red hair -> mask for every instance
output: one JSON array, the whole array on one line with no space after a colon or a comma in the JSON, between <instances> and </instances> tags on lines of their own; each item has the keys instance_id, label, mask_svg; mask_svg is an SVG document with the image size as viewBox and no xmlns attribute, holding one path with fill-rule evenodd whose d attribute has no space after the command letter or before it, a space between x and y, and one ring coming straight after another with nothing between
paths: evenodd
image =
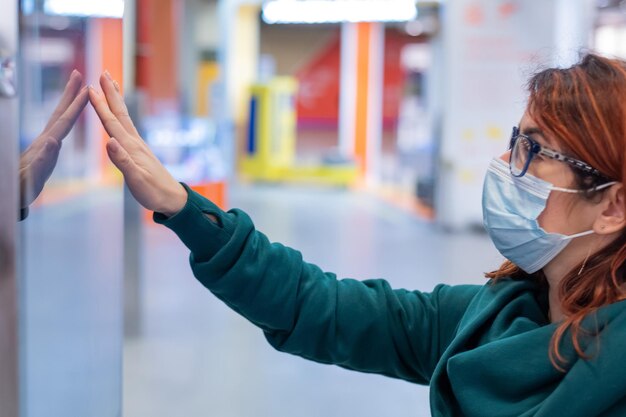
<instances>
[{"instance_id":1,"label":"red hair","mask_svg":"<svg viewBox=\"0 0 626 417\"><path fill-rule=\"evenodd\" d=\"M608 178L622 183L626 176L626 62L587 53L576 65L565 69L553 68L544 70L534 75L528 82L529 99L527 108L530 115L544 133L558 142L569 154L590 164ZM593 254L585 264L583 271L579 276L583 261L562 279L559 289L562 309L567 318L557 327L550 345L550 359L557 369L563 370L565 359L559 351L559 345L566 332L570 329L574 348L580 357L587 359L580 344L580 338L585 333L581 321L601 307L625 299L626 295L621 286L626 280L626 231L606 247ZM526 274L510 261L506 261L498 270L488 273L486 277L496 280L506 277L519 277ZM589 189L609 180L587 174L572 167L579 189ZM604 191L585 193L583 198L592 199ZM543 281L543 276L541 272L533 274L533 278Z\"/></svg>"}]
</instances>

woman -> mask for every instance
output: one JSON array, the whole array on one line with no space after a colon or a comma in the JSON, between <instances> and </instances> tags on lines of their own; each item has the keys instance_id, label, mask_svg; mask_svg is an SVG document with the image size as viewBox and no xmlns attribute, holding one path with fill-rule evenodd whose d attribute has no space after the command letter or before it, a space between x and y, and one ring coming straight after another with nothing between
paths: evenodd
<instances>
[{"instance_id":1,"label":"woman","mask_svg":"<svg viewBox=\"0 0 626 417\"><path fill-rule=\"evenodd\" d=\"M196 277L219 298L262 329L269 343L279 350L358 371L377 373L431 386L432 416L626 416L626 379L622 347L626 345L626 311L624 277L626 254L626 204L622 182L626 174L626 63L589 54L572 68L543 70L530 80L528 106L518 128L513 129L510 150L492 161L485 178L483 208L485 225L499 251L508 259L483 286L438 286L430 293L391 289L385 280L341 280L302 260L300 253L273 242L255 230L249 217L239 209L226 212L174 180L141 140L129 117L116 84L107 74L100 79L104 95L91 88L89 97L111 138L106 146L110 157L123 174L132 193L143 206L155 211L154 220L172 229L191 251L190 263Z\"/></svg>"}]
</instances>

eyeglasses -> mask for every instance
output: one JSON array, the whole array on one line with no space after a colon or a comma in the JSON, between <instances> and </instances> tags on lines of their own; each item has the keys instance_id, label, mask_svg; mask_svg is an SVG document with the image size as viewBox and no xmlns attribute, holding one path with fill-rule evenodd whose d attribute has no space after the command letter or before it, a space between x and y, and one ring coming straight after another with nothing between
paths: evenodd
<instances>
[{"instance_id":1,"label":"eyeglasses","mask_svg":"<svg viewBox=\"0 0 626 417\"><path fill-rule=\"evenodd\" d=\"M586 173L603 179L610 180L610 179L588 164L577 159L569 157L551 149L544 147L528 136L520 133L518 126L513 128L510 144L510 170L512 175L516 177L524 177L532 160L535 155L541 155L559 161L566 163Z\"/></svg>"}]
</instances>

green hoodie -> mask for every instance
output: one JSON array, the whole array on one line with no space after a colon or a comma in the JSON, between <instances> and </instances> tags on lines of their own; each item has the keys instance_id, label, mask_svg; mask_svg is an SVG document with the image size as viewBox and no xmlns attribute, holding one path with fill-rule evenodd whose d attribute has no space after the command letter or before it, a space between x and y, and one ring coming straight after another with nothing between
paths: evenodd
<instances>
[{"instance_id":1,"label":"green hoodie","mask_svg":"<svg viewBox=\"0 0 626 417\"><path fill-rule=\"evenodd\" d=\"M201 283L233 309L262 329L269 343L277 349L319 362L429 385L432 416L499 416L626 416L626 302L618 302L601 309L584 323L591 332L597 326L599 336L582 339L582 346L591 359L583 361L574 351L569 333L563 339L561 352L567 359L564 372L557 371L548 358L549 344L556 326L547 319L547 296L545 287L529 280L506 279L484 285L438 286L430 293L393 289L383 280L339 279L304 260L299 252L277 243L270 243L265 235L255 230L249 216L237 209L225 213L205 198L188 189L189 199L182 211L169 219L157 213L153 219L174 231L191 251L190 261L194 274ZM206 214L215 216L217 223L209 219Z\"/></svg>"}]
</instances>

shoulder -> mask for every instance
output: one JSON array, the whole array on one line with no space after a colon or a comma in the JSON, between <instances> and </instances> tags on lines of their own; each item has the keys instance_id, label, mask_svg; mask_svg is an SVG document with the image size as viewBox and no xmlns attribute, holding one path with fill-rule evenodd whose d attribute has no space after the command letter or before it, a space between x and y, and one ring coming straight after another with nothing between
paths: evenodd
<instances>
[{"instance_id":1,"label":"shoulder","mask_svg":"<svg viewBox=\"0 0 626 417\"><path fill-rule=\"evenodd\" d=\"M471 322L489 320L489 317L520 314L522 312L528 312L529 308L533 311L533 318L537 320L543 320L541 311L547 309L547 290L540 284L536 281L531 279L515 279L506 277L495 280L489 280L486 284L482 286L472 299L467 308L462 323L467 324Z\"/></svg>"},{"instance_id":2,"label":"shoulder","mask_svg":"<svg viewBox=\"0 0 626 417\"><path fill-rule=\"evenodd\" d=\"M493 303L498 303L511 301L528 294L537 294L546 290L535 279L522 279L507 277L497 279L490 279L486 284L481 287L475 298L475 302L483 306Z\"/></svg>"}]
</instances>

